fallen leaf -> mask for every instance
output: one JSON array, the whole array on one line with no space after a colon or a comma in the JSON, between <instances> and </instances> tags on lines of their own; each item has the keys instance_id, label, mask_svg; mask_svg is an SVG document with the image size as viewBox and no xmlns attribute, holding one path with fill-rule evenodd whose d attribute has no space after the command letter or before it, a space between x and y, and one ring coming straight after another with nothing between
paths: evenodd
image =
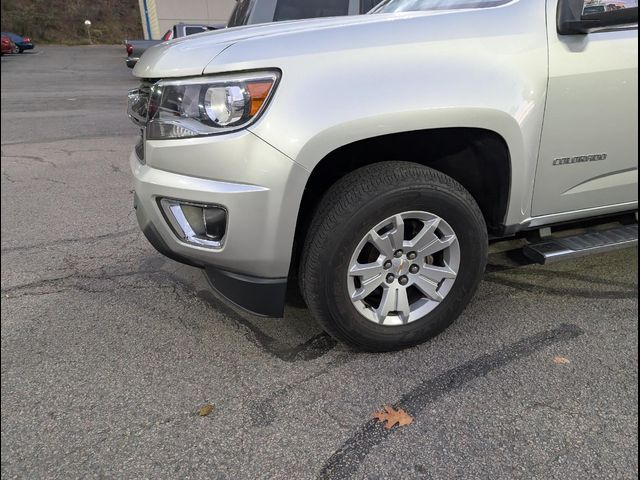
<instances>
[{"instance_id":1,"label":"fallen leaf","mask_svg":"<svg viewBox=\"0 0 640 480\"><path fill-rule=\"evenodd\" d=\"M199 416L203 417L208 415L213 411L214 407L212 404L205 404L200 408L198 412Z\"/></svg>"},{"instance_id":2,"label":"fallen leaf","mask_svg":"<svg viewBox=\"0 0 640 480\"><path fill-rule=\"evenodd\" d=\"M391 406L388 405L384 406L382 411L375 412L371 415L379 422L387 422L384 426L386 429L390 429L397 424L398 426L402 427L410 424L413 422L413 418L402 409L395 409Z\"/></svg>"},{"instance_id":3,"label":"fallen leaf","mask_svg":"<svg viewBox=\"0 0 640 480\"><path fill-rule=\"evenodd\" d=\"M553 360L555 364L569 364L570 362L570 360L564 357L560 356L555 356Z\"/></svg>"}]
</instances>

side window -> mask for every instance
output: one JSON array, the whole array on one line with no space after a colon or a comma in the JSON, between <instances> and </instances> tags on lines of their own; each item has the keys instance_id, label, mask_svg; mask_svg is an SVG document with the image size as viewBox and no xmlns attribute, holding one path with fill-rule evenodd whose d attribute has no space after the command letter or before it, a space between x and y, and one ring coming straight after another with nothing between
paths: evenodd
<instances>
[{"instance_id":1,"label":"side window","mask_svg":"<svg viewBox=\"0 0 640 480\"><path fill-rule=\"evenodd\" d=\"M557 30L560 35L576 35L601 32L610 28L638 26L638 0L558 0L557 19Z\"/></svg>"},{"instance_id":2,"label":"side window","mask_svg":"<svg viewBox=\"0 0 640 480\"><path fill-rule=\"evenodd\" d=\"M278 0L277 3L274 16L274 21L290 20L334 16L348 15L349 0Z\"/></svg>"},{"instance_id":3,"label":"side window","mask_svg":"<svg viewBox=\"0 0 640 480\"><path fill-rule=\"evenodd\" d=\"M206 31L206 29L202 27L185 27L185 34L186 36L199 33Z\"/></svg>"},{"instance_id":4,"label":"side window","mask_svg":"<svg viewBox=\"0 0 640 480\"><path fill-rule=\"evenodd\" d=\"M360 13L364 14L368 12L374 8L379 2L380 4L380 0L360 0Z\"/></svg>"},{"instance_id":5,"label":"side window","mask_svg":"<svg viewBox=\"0 0 640 480\"><path fill-rule=\"evenodd\" d=\"M603 13L606 11L604 5L585 5L582 14L585 15L590 15L599 13Z\"/></svg>"},{"instance_id":6,"label":"side window","mask_svg":"<svg viewBox=\"0 0 640 480\"><path fill-rule=\"evenodd\" d=\"M638 22L638 0L605 0L599 1L589 0L585 0L583 4L582 13L582 20L586 20L599 21L603 27L622 25L626 25Z\"/></svg>"},{"instance_id":7,"label":"side window","mask_svg":"<svg viewBox=\"0 0 640 480\"><path fill-rule=\"evenodd\" d=\"M230 27L239 26L248 24L250 16L254 2L254 0L238 0L235 7L232 12L227 26Z\"/></svg>"}]
</instances>

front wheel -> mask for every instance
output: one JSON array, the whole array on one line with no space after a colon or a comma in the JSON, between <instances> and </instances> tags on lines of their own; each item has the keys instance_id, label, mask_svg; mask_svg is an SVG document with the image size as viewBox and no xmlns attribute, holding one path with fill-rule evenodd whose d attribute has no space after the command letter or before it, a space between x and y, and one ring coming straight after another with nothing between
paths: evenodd
<instances>
[{"instance_id":1,"label":"front wheel","mask_svg":"<svg viewBox=\"0 0 640 480\"><path fill-rule=\"evenodd\" d=\"M418 344L436 335L454 321L471 299L482 277L487 257L487 231L483 217L473 197L455 180L430 168L406 162L384 162L356 170L337 182L324 197L315 215L306 240L300 267L301 289L308 305L325 330L340 340L359 349L374 351L394 350Z\"/></svg>"}]
</instances>

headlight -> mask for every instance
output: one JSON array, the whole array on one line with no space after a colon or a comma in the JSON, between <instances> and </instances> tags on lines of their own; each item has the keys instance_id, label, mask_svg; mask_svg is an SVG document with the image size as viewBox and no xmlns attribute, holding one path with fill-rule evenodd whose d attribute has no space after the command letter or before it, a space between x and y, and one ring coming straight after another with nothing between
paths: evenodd
<instances>
[{"instance_id":1,"label":"headlight","mask_svg":"<svg viewBox=\"0 0 640 480\"><path fill-rule=\"evenodd\" d=\"M148 106L148 118L146 139L188 138L229 132L245 128L260 116L272 96L279 79L279 73L274 71L226 75L188 79L160 81L153 86Z\"/></svg>"}]
</instances>

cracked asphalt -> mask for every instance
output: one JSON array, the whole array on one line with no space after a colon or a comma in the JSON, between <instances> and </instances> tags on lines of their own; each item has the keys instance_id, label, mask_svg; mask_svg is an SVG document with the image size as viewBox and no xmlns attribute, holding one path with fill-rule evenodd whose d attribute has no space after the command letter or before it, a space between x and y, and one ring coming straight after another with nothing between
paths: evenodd
<instances>
[{"instance_id":1,"label":"cracked asphalt","mask_svg":"<svg viewBox=\"0 0 640 480\"><path fill-rule=\"evenodd\" d=\"M260 319L238 311L211 293L201 271L160 257L138 231L133 210L128 158L137 133L125 116L125 92L137 84L123 63L123 47L41 47L31 54L3 57L1 71L2 384L1 403L2 478L159 478L276 479L539 478L543 479L638 478L638 318L637 248L544 267L524 264L498 244L493 246L486 277L476 297L456 324L437 338L421 346L392 354L356 354L322 333L304 308L288 307L284 319ZM372 421L370 414L387 403L404 409L415 418L411 426L386 430ZM198 417L198 409L208 402L215 406L210 416ZM555 363L559 355L569 363Z\"/></svg>"}]
</instances>

